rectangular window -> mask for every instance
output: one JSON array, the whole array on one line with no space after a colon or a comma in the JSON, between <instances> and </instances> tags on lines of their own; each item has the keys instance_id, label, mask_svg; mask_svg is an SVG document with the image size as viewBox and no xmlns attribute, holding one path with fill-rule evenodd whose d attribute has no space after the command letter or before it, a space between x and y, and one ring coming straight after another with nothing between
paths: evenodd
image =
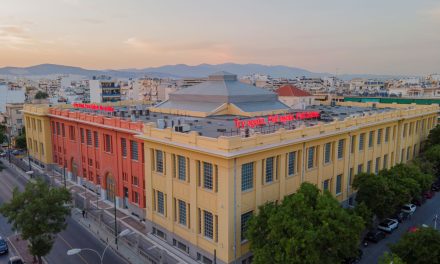
<instances>
[{"instance_id":1,"label":"rectangular window","mask_svg":"<svg viewBox=\"0 0 440 264\"><path fill-rule=\"evenodd\" d=\"M252 189L253 187L254 170L254 166L253 162L251 162L242 165L242 183L241 189L242 191L246 191Z\"/></svg>"},{"instance_id":2,"label":"rectangular window","mask_svg":"<svg viewBox=\"0 0 440 264\"><path fill-rule=\"evenodd\" d=\"M267 157L265 164L266 162L265 166L266 164L265 173L265 181L266 183L270 183L273 182L274 170L274 157L269 157L268 159Z\"/></svg>"},{"instance_id":3,"label":"rectangular window","mask_svg":"<svg viewBox=\"0 0 440 264\"><path fill-rule=\"evenodd\" d=\"M61 134L60 123L58 122L56 122L56 129L57 135L60 135Z\"/></svg>"},{"instance_id":4,"label":"rectangular window","mask_svg":"<svg viewBox=\"0 0 440 264\"><path fill-rule=\"evenodd\" d=\"M178 158L178 179L184 181L186 180L186 158L182 156L179 155Z\"/></svg>"},{"instance_id":5,"label":"rectangular window","mask_svg":"<svg viewBox=\"0 0 440 264\"><path fill-rule=\"evenodd\" d=\"M349 171L349 183L351 187L353 180L354 168L350 168Z\"/></svg>"},{"instance_id":6,"label":"rectangular window","mask_svg":"<svg viewBox=\"0 0 440 264\"><path fill-rule=\"evenodd\" d=\"M35 120L36 119L32 118L32 129L35 130L36 130L36 125ZM55 134L55 127L54 129L53 127L54 131L53 133ZM54 122L51 123L54 125Z\"/></svg>"},{"instance_id":7,"label":"rectangular window","mask_svg":"<svg viewBox=\"0 0 440 264\"><path fill-rule=\"evenodd\" d=\"M156 172L163 173L163 152L159 150L154 151L156 152Z\"/></svg>"},{"instance_id":8,"label":"rectangular window","mask_svg":"<svg viewBox=\"0 0 440 264\"><path fill-rule=\"evenodd\" d=\"M309 147L308 152L308 163L307 168L310 169L314 167L314 163L315 151L315 147Z\"/></svg>"},{"instance_id":9,"label":"rectangular window","mask_svg":"<svg viewBox=\"0 0 440 264\"><path fill-rule=\"evenodd\" d=\"M361 133L363 134L360 134L359 139L359 151L362 151L364 148L364 143L365 133Z\"/></svg>"},{"instance_id":10,"label":"rectangular window","mask_svg":"<svg viewBox=\"0 0 440 264\"><path fill-rule=\"evenodd\" d=\"M40 132L42 132L42 121L41 120L37 120L38 130ZM29 127L29 124L26 125ZM28 117L27 120L28 122Z\"/></svg>"},{"instance_id":11,"label":"rectangular window","mask_svg":"<svg viewBox=\"0 0 440 264\"><path fill-rule=\"evenodd\" d=\"M82 128L80 128L80 132L81 142L82 143L86 142L84 140L84 129Z\"/></svg>"},{"instance_id":12,"label":"rectangular window","mask_svg":"<svg viewBox=\"0 0 440 264\"><path fill-rule=\"evenodd\" d=\"M134 191L133 194L133 199L135 204L139 204L139 196L138 192Z\"/></svg>"},{"instance_id":13,"label":"rectangular window","mask_svg":"<svg viewBox=\"0 0 440 264\"><path fill-rule=\"evenodd\" d=\"M373 141L374 135L374 131L370 131L369 134L369 148L373 147Z\"/></svg>"},{"instance_id":14,"label":"rectangular window","mask_svg":"<svg viewBox=\"0 0 440 264\"><path fill-rule=\"evenodd\" d=\"M326 180L324 180L323 183L323 190L325 191L329 191L329 186L330 180L328 179Z\"/></svg>"},{"instance_id":15,"label":"rectangular window","mask_svg":"<svg viewBox=\"0 0 440 264\"><path fill-rule=\"evenodd\" d=\"M43 143L40 143L40 151L41 155L44 155L44 152Z\"/></svg>"},{"instance_id":16,"label":"rectangular window","mask_svg":"<svg viewBox=\"0 0 440 264\"><path fill-rule=\"evenodd\" d=\"M381 158L379 157L377 157L376 160L375 169L375 173L378 174L380 167L380 162Z\"/></svg>"},{"instance_id":17,"label":"rectangular window","mask_svg":"<svg viewBox=\"0 0 440 264\"><path fill-rule=\"evenodd\" d=\"M371 160L367 162L367 173L371 173L372 160L371 162Z\"/></svg>"},{"instance_id":18,"label":"rectangular window","mask_svg":"<svg viewBox=\"0 0 440 264\"><path fill-rule=\"evenodd\" d=\"M417 150L417 144L415 144L413 148L413 160L415 158L417 153L416 148Z\"/></svg>"},{"instance_id":19,"label":"rectangular window","mask_svg":"<svg viewBox=\"0 0 440 264\"><path fill-rule=\"evenodd\" d=\"M410 160L411 147L407 147L406 160Z\"/></svg>"},{"instance_id":20,"label":"rectangular window","mask_svg":"<svg viewBox=\"0 0 440 264\"><path fill-rule=\"evenodd\" d=\"M94 142L95 148L99 148L99 139L98 132L96 131L92 132L94 133Z\"/></svg>"},{"instance_id":21,"label":"rectangular window","mask_svg":"<svg viewBox=\"0 0 440 264\"><path fill-rule=\"evenodd\" d=\"M406 137L407 133L408 124L406 124L408 123L404 124L403 135L403 137Z\"/></svg>"},{"instance_id":22,"label":"rectangular window","mask_svg":"<svg viewBox=\"0 0 440 264\"><path fill-rule=\"evenodd\" d=\"M338 141L338 159L342 159L344 155L344 149L345 141L346 140L342 139Z\"/></svg>"},{"instance_id":23,"label":"rectangular window","mask_svg":"<svg viewBox=\"0 0 440 264\"><path fill-rule=\"evenodd\" d=\"M326 164L331 162L331 143L326 143L324 149L324 163Z\"/></svg>"},{"instance_id":24,"label":"rectangular window","mask_svg":"<svg viewBox=\"0 0 440 264\"><path fill-rule=\"evenodd\" d=\"M138 186L139 185L139 181L137 176L132 176L132 183L134 186Z\"/></svg>"},{"instance_id":25,"label":"rectangular window","mask_svg":"<svg viewBox=\"0 0 440 264\"><path fill-rule=\"evenodd\" d=\"M65 137L65 126L63 122L61 125L62 136Z\"/></svg>"},{"instance_id":26,"label":"rectangular window","mask_svg":"<svg viewBox=\"0 0 440 264\"><path fill-rule=\"evenodd\" d=\"M127 149L126 140L125 138L121 138L121 145L122 153L122 157L127 157Z\"/></svg>"},{"instance_id":27,"label":"rectangular window","mask_svg":"<svg viewBox=\"0 0 440 264\"><path fill-rule=\"evenodd\" d=\"M420 125L420 120L417 120L416 123L415 132L418 133Z\"/></svg>"},{"instance_id":28,"label":"rectangular window","mask_svg":"<svg viewBox=\"0 0 440 264\"><path fill-rule=\"evenodd\" d=\"M70 140L74 141L75 139L75 127L73 126L69 126L69 136Z\"/></svg>"},{"instance_id":29,"label":"rectangular window","mask_svg":"<svg viewBox=\"0 0 440 264\"><path fill-rule=\"evenodd\" d=\"M179 223L186 226L187 224L187 212L186 203L184 201L180 200L178 200L178 204L179 218Z\"/></svg>"},{"instance_id":30,"label":"rectangular window","mask_svg":"<svg viewBox=\"0 0 440 264\"><path fill-rule=\"evenodd\" d=\"M354 153L355 148L356 136L353 135L351 138L351 153Z\"/></svg>"},{"instance_id":31,"label":"rectangular window","mask_svg":"<svg viewBox=\"0 0 440 264\"><path fill-rule=\"evenodd\" d=\"M252 211L245 213L241 215L241 240L242 242L246 240L246 235L248 224L248 222L251 218L253 214L253 211Z\"/></svg>"},{"instance_id":32,"label":"rectangular window","mask_svg":"<svg viewBox=\"0 0 440 264\"><path fill-rule=\"evenodd\" d=\"M132 160L136 160L137 162L138 158L138 142L131 140L130 142L131 158Z\"/></svg>"},{"instance_id":33,"label":"rectangular window","mask_svg":"<svg viewBox=\"0 0 440 264\"><path fill-rule=\"evenodd\" d=\"M288 175L294 175L296 171L296 152L290 152L288 155Z\"/></svg>"},{"instance_id":34,"label":"rectangular window","mask_svg":"<svg viewBox=\"0 0 440 264\"><path fill-rule=\"evenodd\" d=\"M363 172L363 164L359 164L358 166L358 170L357 173L359 174Z\"/></svg>"},{"instance_id":35,"label":"rectangular window","mask_svg":"<svg viewBox=\"0 0 440 264\"><path fill-rule=\"evenodd\" d=\"M377 145L380 145L382 140L382 130L384 129L378 129L377 138Z\"/></svg>"},{"instance_id":36,"label":"rectangular window","mask_svg":"<svg viewBox=\"0 0 440 264\"><path fill-rule=\"evenodd\" d=\"M111 136L106 134L104 137L105 139L105 152L112 153L112 143Z\"/></svg>"},{"instance_id":37,"label":"rectangular window","mask_svg":"<svg viewBox=\"0 0 440 264\"><path fill-rule=\"evenodd\" d=\"M411 122L409 128L409 135L412 135L413 127L413 122Z\"/></svg>"},{"instance_id":38,"label":"rectangular window","mask_svg":"<svg viewBox=\"0 0 440 264\"><path fill-rule=\"evenodd\" d=\"M337 175L336 180L336 193L337 195L341 193L342 189L342 174L338 174L340 175Z\"/></svg>"},{"instance_id":39,"label":"rectangular window","mask_svg":"<svg viewBox=\"0 0 440 264\"><path fill-rule=\"evenodd\" d=\"M383 169L387 169L388 165L387 167L388 163L388 154L385 154L383 158Z\"/></svg>"},{"instance_id":40,"label":"rectangular window","mask_svg":"<svg viewBox=\"0 0 440 264\"><path fill-rule=\"evenodd\" d=\"M213 214L207 211L203 211L204 213L204 236L208 238L213 239Z\"/></svg>"},{"instance_id":41,"label":"rectangular window","mask_svg":"<svg viewBox=\"0 0 440 264\"><path fill-rule=\"evenodd\" d=\"M389 141L390 127L387 127L385 131L385 137L384 141L387 142Z\"/></svg>"},{"instance_id":42,"label":"rectangular window","mask_svg":"<svg viewBox=\"0 0 440 264\"><path fill-rule=\"evenodd\" d=\"M86 131L87 141L87 145L92 146L92 134L91 130L87 129Z\"/></svg>"},{"instance_id":43,"label":"rectangular window","mask_svg":"<svg viewBox=\"0 0 440 264\"><path fill-rule=\"evenodd\" d=\"M203 184L204 188L211 190L213 189L213 167L211 163L209 163L203 162L203 173L204 171Z\"/></svg>"},{"instance_id":44,"label":"rectangular window","mask_svg":"<svg viewBox=\"0 0 440 264\"><path fill-rule=\"evenodd\" d=\"M164 199L164 195L163 192L157 191L157 203L158 201L157 210L158 208L157 212L163 215L164 215L165 211Z\"/></svg>"}]
</instances>

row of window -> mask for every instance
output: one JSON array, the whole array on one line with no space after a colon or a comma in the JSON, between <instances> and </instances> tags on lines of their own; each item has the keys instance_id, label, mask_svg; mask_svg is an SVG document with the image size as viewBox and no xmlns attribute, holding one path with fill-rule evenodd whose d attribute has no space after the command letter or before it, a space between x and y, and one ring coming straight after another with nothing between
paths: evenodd
<instances>
[{"instance_id":1,"label":"row of window","mask_svg":"<svg viewBox=\"0 0 440 264\"><path fill-rule=\"evenodd\" d=\"M27 141L27 145L28 149L32 151L36 154L41 154L41 156L44 156L45 154L44 144L41 142L36 141L38 140L33 140L30 138L28 138Z\"/></svg>"},{"instance_id":2,"label":"row of window","mask_svg":"<svg viewBox=\"0 0 440 264\"><path fill-rule=\"evenodd\" d=\"M198 208L197 211L197 222L196 224L197 228L197 232L207 238L216 242L218 241L218 216L209 211ZM175 222L189 229L191 226L190 204L180 199L174 198L173 201L173 218ZM153 210L157 213L166 217L168 209L167 208L167 195L162 192L157 190L153 190Z\"/></svg>"},{"instance_id":3,"label":"row of window","mask_svg":"<svg viewBox=\"0 0 440 264\"><path fill-rule=\"evenodd\" d=\"M42 121L39 119L32 118L28 117L26 117L26 128L30 129L31 127L31 122L32 124L32 130L36 131L38 127L38 130L39 132L43 132L42 125Z\"/></svg>"}]
</instances>

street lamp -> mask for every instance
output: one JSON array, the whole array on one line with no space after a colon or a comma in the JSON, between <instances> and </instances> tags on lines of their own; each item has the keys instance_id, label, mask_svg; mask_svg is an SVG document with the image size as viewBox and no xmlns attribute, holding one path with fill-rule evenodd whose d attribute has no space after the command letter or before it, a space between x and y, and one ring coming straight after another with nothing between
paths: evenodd
<instances>
[{"instance_id":1,"label":"street lamp","mask_svg":"<svg viewBox=\"0 0 440 264\"><path fill-rule=\"evenodd\" d=\"M95 253L99 256L100 260L100 263L103 264L103 261L105 253L107 249L110 245L110 243L108 243L101 254L97 251L93 249L87 248L81 248L83 249L78 248L74 248L67 251L67 255L70 256L78 254L82 252L83 251L90 251ZM129 229L125 229L116 236L117 237L122 237L130 234L133 232Z\"/></svg>"}]
</instances>

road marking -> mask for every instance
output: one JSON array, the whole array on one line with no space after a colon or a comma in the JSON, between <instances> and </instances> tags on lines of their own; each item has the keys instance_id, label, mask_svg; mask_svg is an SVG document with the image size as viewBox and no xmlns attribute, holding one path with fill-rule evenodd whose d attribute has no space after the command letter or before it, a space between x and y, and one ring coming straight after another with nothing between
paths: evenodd
<instances>
[{"instance_id":1,"label":"road marking","mask_svg":"<svg viewBox=\"0 0 440 264\"><path fill-rule=\"evenodd\" d=\"M59 239L60 237L64 243L70 247L70 249L73 249L73 246L68 242L67 241L67 240L63 238L59 233L58 235ZM79 254L77 254L81 259L84 263L88 264L88 262Z\"/></svg>"},{"instance_id":2,"label":"road marking","mask_svg":"<svg viewBox=\"0 0 440 264\"><path fill-rule=\"evenodd\" d=\"M15 246L11 241L8 236L7 239L14 249L16 254L21 258L23 259L19 252Z\"/></svg>"}]
</instances>

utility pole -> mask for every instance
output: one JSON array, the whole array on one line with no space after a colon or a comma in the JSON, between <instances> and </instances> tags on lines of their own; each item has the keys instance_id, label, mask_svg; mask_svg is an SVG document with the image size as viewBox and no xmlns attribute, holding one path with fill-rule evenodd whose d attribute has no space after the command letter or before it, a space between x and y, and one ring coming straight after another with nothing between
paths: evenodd
<instances>
[{"instance_id":1,"label":"utility pole","mask_svg":"<svg viewBox=\"0 0 440 264\"><path fill-rule=\"evenodd\" d=\"M118 244L117 231L117 217L116 212L117 214L116 201L116 193L113 194L114 206L114 218L115 224L114 228L115 232L115 240L116 248Z\"/></svg>"},{"instance_id":2,"label":"utility pole","mask_svg":"<svg viewBox=\"0 0 440 264\"><path fill-rule=\"evenodd\" d=\"M433 222L434 220L434 229L436 230L438 218L438 214L437 213L434 217Z\"/></svg>"}]
</instances>

